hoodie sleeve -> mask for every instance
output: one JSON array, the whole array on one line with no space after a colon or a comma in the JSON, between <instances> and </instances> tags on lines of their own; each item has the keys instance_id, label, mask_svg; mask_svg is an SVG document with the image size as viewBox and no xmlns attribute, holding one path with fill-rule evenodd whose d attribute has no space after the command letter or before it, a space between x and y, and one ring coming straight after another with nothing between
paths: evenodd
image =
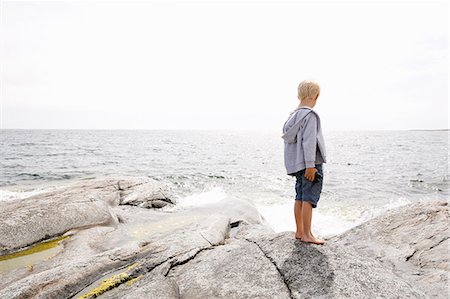
<instances>
[{"instance_id":1,"label":"hoodie sleeve","mask_svg":"<svg viewBox=\"0 0 450 299\"><path fill-rule=\"evenodd\" d=\"M302 142L304 154L304 158L305 162L307 168L311 168L315 167L316 150L317 144L317 116L312 113L311 112L309 117L306 121L306 123L302 131L303 133L302 138Z\"/></svg>"}]
</instances>

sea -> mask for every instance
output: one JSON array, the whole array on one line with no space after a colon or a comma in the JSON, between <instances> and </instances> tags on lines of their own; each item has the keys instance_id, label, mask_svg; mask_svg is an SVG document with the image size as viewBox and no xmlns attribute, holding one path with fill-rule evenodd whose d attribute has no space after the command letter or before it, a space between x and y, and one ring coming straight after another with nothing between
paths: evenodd
<instances>
[{"instance_id":1,"label":"sea","mask_svg":"<svg viewBox=\"0 0 450 299\"><path fill-rule=\"evenodd\" d=\"M1 146L0 151L0 208L7 202L63 187L77 181L114 175L121 176L146 176L162 182L171 189L175 200L184 208L191 208L217 201L238 198L252 202L267 222L276 232L295 231L294 205L295 191L295 178L287 175L284 167L283 154L284 144L279 131L233 130L43 130L5 129L0 131ZM323 164L324 179L323 188L317 207L313 211L313 234L324 237L334 236L382 214L386 211L406 204L436 200L449 200L448 150L449 130L404 130L395 131L324 131L327 154L327 163Z\"/></svg>"}]
</instances>

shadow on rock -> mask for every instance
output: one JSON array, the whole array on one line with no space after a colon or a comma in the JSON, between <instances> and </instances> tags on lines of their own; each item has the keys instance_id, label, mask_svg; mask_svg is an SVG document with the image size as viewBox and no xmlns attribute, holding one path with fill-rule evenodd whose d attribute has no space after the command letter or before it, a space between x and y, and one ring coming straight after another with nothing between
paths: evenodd
<instances>
[{"instance_id":1,"label":"shadow on rock","mask_svg":"<svg viewBox=\"0 0 450 299\"><path fill-rule=\"evenodd\" d=\"M288 285L294 298L298 298L300 294L308 298L327 297L332 294L332 287L335 275L333 270L330 267L327 256L323 253L323 249L319 249L317 245L304 243L297 240L292 247L292 251L281 266L280 270L283 274L285 281Z\"/></svg>"}]
</instances>

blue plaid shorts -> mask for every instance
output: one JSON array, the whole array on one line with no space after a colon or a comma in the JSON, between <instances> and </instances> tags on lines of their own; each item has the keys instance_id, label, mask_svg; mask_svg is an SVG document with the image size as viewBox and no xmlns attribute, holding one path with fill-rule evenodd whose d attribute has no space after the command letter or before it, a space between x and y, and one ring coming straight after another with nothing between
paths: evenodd
<instances>
[{"instance_id":1,"label":"blue plaid shorts","mask_svg":"<svg viewBox=\"0 0 450 299\"><path fill-rule=\"evenodd\" d=\"M317 170L314 181L310 181L304 177L306 169L301 170L295 173L296 180L295 187L296 192L296 196L295 200L306 201L311 202L313 208L316 208L319 200L322 189L323 183L323 173L322 164L315 164L315 167Z\"/></svg>"}]
</instances>

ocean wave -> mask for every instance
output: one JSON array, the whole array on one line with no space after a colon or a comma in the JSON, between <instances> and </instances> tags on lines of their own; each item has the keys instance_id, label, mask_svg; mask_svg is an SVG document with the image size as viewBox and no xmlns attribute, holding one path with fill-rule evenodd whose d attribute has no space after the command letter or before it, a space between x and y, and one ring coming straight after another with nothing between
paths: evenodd
<instances>
[{"instance_id":1,"label":"ocean wave","mask_svg":"<svg viewBox=\"0 0 450 299\"><path fill-rule=\"evenodd\" d=\"M358 225L368 221L379 216L380 216L386 212L386 211L398 208L411 203L414 202L404 197L400 197L395 199L390 199L389 202L377 208L373 208L367 209L362 213L360 217L355 223Z\"/></svg>"},{"instance_id":2,"label":"ocean wave","mask_svg":"<svg viewBox=\"0 0 450 299\"><path fill-rule=\"evenodd\" d=\"M16 175L20 177L26 176L38 179L39 178L45 178L39 174L35 173L20 173Z\"/></svg>"},{"instance_id":3,"label":"ocean wave","mask_svg":"<svg viewBox=\"0 0 450 299\"><path fill-rule=\"evenodd\" d=\"M39 194L45 193L62 187L62 186L57 187L57 186L43 186L28 190L21 190L15 191L0 189L0 202L6 202L23 199L26 198Z\"/></svg>"},{"instance_id":4,"label":"ocean wave","mask_svg":"<svg viewBox=\"0 0 450 299\"><path fill-rule=\"evenodd\" d=\"M412 201L405 198L390 199L390 202L375 209L367 206L359 216L356 214L357 210L353 210L347 206L335 206L330 209L324 207L319 209L314 209L314 215L312 219L312 230L319 236L327 238L343 233L348 230L383 214L387 211L393 209L412 203ZM276 232L291 231L296 231L295 217L293 212L294 202L276 204L256 204L257 209L267 222L270 227Z\"/></svg>"},{"instance_id":5,"label":"ocean wave","mask_svg":"<svg viewBox=\"0 0 450 299\"><path fill-rule=\"evenodd\" d=\"M197 192L193 194L176 199L176 204L168 210L175 211L189 209L195 207L202 206L217 202L226 198L227 194L222 187L213 187L213 188L201 192Z\"/></svg>"},{"instance_id":6,"label":"ocean wave","mask_svg":"<svg viewBox=\"0 0 450 299\"><path fill-rule=\"evenodd\" d=\"M37 143L29 142L24 142L22 143L11 143L10 146L12 147L27 146L31 146L38 145Z\"/></svg>"}]
</instances>

